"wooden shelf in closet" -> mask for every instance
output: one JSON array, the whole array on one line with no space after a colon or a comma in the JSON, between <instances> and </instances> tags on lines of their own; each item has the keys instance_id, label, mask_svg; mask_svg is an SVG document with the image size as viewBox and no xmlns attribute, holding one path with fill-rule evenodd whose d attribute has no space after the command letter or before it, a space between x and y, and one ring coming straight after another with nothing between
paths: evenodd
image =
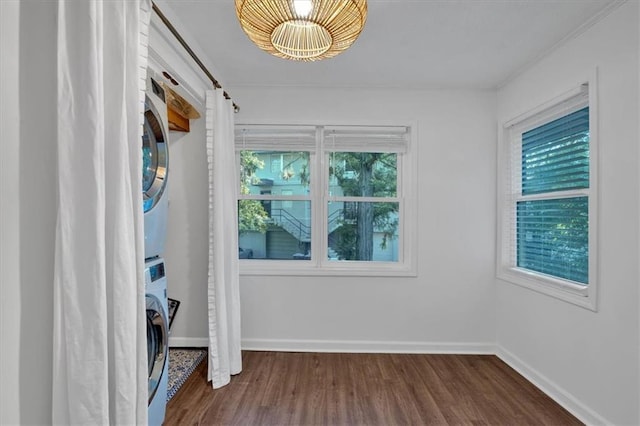
<instances>
[{"instance_id":1,"label":"wooden shelf in closet","mask_svg":"<svg viewBox=\"0 0 640 426\"><path fill-rule=\"evenodd\" d=\"M179 114L171 108L168 108L167 114L168 116L168 121L169 129L173 131L188 132L190 131L190 121L186 118Z\"/></svg>"},{"instance_id":2,"label":"wooden shelf in closet","mask_svg":"<svg viewBox=\"0 0 640 426\"><path fill-rule=\"evenodd\" d=\"M167 106L167 110L169 129L173 131L188 132L190 131L190 119L200 119L200 114L190 103L174 90L165 83L163 83Z\"/></svg>"}]
</instances>

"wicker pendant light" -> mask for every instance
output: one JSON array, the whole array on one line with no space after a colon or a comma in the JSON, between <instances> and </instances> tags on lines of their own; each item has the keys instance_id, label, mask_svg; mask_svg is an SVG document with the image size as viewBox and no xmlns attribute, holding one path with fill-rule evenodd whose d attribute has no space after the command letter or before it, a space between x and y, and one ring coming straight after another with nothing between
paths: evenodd
<instances>
[{"instance_id":1,"label":"wicker pendant light","mask_svg":"<svg viewBox=\"0 0 640 426\"><path fill-rule=\"evenodd\" d=\"M333 57L350 47L360 34L366 21L367 11L367 0L235 0L236 12L242 28L251 40L260 48L276 56L290 60L311 61Z\"/></svg>"}]
</instances>

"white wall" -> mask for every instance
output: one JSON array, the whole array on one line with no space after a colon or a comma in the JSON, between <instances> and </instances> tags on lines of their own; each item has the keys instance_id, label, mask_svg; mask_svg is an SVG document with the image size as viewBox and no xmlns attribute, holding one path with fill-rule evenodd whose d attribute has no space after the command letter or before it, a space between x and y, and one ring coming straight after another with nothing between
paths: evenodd
<instances>
[{"instance_id":1,"label":"white wall","mask_svg":"<svg viewBox=\"0 0 640 426\"><path fill-rule=\"evenodd\" d=\"M55 100L56 86L56 4L52 2L2 2L1 12L2 46L2 124L2 200L1 206L2 228L2 292L1 365L0 424L47 424L51 423L52 349L53 293L52 288L56 200L56 168L55 164L56 108Z\"/></svg>"},{"instance_id":2,"label":"white wall","mask_svg":"<svg viewBox=\"0 0 640 426\"><path fill-rule=\"evenodd\" d=\"M0 48L3 58L0 62L0 91L2 98L0 105L0 143L2 155L0 157L0 237L0 332L2 352L0 361L0 424L18 424L20 419L18 391L20 379L18 369L20 362L19 339L21 307L15 301L20 300L20 286L19 249L20 245L19 224L19 142L20 133L19 118L19 60L9 61L4 58L19 58L19 30L20 10L18 2L0 2L0 26L2 33L0 40Z\"/></svg>"},{"instance_id":3,"label":"white wall","mask_svg":"<svg viewBox=\"0 0 640 426\"><path fill-rule=\"evenodd\" d=\"M494 337L495 174L495 93L477 91L367 90L230 87L229 92L242 109L235 117L237 123L268 122L280 123L387 124L417 123L418 139L418 228L409 230L418 236L418 276L414 278L250 276L241 276L242 331L244 348L340 350L493 351Z\"/></svg>"},{"instance_id":4,"label":"white wall","mask_svg":"<svg viewBox=\"0 0 640 426\"><path fill-rule=\"evenodd\" d=\"M213 87L211 83L154 13L150 29L149 46L150 65L155 67L160 79L162 71L167 71L181 85L172 87L193 105L202 118L190 120L190 133L170 131L169 139L169 163L168 186L169 208L167 224L167 237L164 256L166 266L168 297L179 300L180 305L171 327L170 346L208 346L208 330L207 282L208 278L208 171L205 132L205 113L204 102L206 90ZM193 40L189 43L197 51L197 46ZM170 9L162 8L165 13L170 14Z\"/></svg>"},{"instance_id":5,"label":"white wall","mask_svg":"<svg viewBox=\"0 0 640 426\"><path fill-rule=\"evenodd\" d=\"M500 354L588 423L639 424L639 349L638 238L639 130L638 5L638 1L630 1L578 37L568 42L498 91L498 121L504 122L570 89L583 81L597 66L598 72L600 167L599 251L599 309L597 313L497 280L497 340Z\"/></svg>"},{"instance_id":6,"label":"white wall","mask_svg":"<svg viewBox=\"0 0 640 426\"><path fill-rule=\"evenodd\" d=\"M207 296L208 264L208 173L205 140L205 129L204 108L197 106L203 117L198 120L191 120L191 131L187 134L171 131L170 138L169 212L167 228L167 241L165 258L168 284L168 297L178 299L181 303L171 328L170 346L207 346L207 342L201 339L208 337Z\"/></svg>"}]
</instances>

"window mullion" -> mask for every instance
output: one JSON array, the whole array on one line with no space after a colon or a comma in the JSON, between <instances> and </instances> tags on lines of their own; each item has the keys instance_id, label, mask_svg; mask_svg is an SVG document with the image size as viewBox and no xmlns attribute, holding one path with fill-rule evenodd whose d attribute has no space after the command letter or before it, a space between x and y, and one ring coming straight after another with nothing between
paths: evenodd
<instances>
[{"instance_id":1,"label":"window mullion","mask_svg":"<svg viewBox=\"0 0 640 426\"><path fill-rule=\"evenodd\" d=\"M326 258L327 235L326 228L327 205L326 196L328 192L328 182L326 158L323 144L324 134L324 128L321 126L317 126L316 131L315 162L315 166L311 174L313 184L311 190L313 216L312 221L313 225L312 230L312 260L314 260L316 266L321 266Z\"/></svg>"},{"instance_id":2,"label":"window mullion","mask_svg":"<svg viewBox=\"0 0 640 426\"><path fill-rule=\"evenodd\" d=\"M381 203L388 203L386 202L394 203L398 203L401 201L401 197L370 197L348 196L334 196L328 198L327 201L336 202L358 202Z\"/></svg>"},{"instance_id":3,"label":"window mullion","mask_svg":"<svg viewBox=\"0 0 640 426\"><path fill-rule=\"evenodd\" d=\"M556 191L552 192L538 193L539 194L520 195L516 196L516 201L524 201L547 200L565 198L585 197L589 196L589 189L582 189L580 190Z\"/></svg>"}]
</instances>

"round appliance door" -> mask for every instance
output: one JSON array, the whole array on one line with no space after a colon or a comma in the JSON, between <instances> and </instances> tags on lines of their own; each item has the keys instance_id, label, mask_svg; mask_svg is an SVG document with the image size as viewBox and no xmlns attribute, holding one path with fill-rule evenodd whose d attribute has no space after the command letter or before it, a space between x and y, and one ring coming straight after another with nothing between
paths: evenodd
<instances>
[{"instance_id":1,"label":"round appliance door","mask_svg":"<svg viewBox=\"0 0 640 426\"><path fill-rule=\"evenodd\" d=\"M165 362L167 357L168 337L167 319L163 309L161 301L153 295L147 293L146 298L147 330L148 373L148 386L149 404L155 395L164 371Z\"/></svg>"},{"instance_id":2,"label":"round appliance door","mask_svg":"<svg viewBox=\"0 0 640 426\"><path fill-rule=\"evenodd\" d=\"M162 196L166 186L167 181L168 161L168 151L166 130L162 124L161 117L148 95L145 99L144 123L142 141L142 155L143 161L142 168L143 180L142 184L143 190L143 204L145 213L152 209L158 202Z\"/></svg>"}]
</instances>

